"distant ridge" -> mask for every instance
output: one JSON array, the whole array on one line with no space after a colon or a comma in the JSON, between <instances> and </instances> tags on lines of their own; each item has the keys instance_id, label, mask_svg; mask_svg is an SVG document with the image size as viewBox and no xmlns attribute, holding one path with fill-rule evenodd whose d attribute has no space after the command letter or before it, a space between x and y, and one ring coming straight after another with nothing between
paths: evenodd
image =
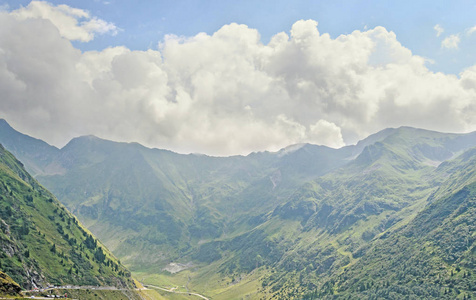
<instances>
[{"instance_id":1,"label":"distant ridge","mask_svg":"<svg viewBox=\"0 0 476 300\"><path fill-rule=\"evenodd\" d=\"M159 286L165 282L188 288L215 299L239 297L288 299L292 297L307 299L336 299L357 295L361 298L445 298L452 299L457 293L446 280L451 280L466 297L471 290L466 284L474 279L468 263L474 256L460 255L465 264L446 260L435 265L430 261L443 259L434 249L449 250L432 244L428 251L412 245L427 245L436 241L437 234L411 239L411 245L401 242L416 234L418 225L439 228L444 236L457 234L456 228L424 220L421 214L451 212L444 221L454 225L458 216L471 217L461 213L465 206L452 206L456 203L471 203L471 198L459 198L454 196L462 190L472 189L475 170L476 133L460 134L444 133L408 127L386 129L370 136L356 144L338 149L308 144L291 146L276 152L256 152L245 156L215 157L203 155L185 155L166 150L150 149L135 143L119 143L88 136L74 139L54 155L45 167L39 169L36 178L47 187L95 234L125 263L146 280ZM389 251L387 240L398 245L397 249L424 251L425 274L418 274L418 261L412 260L412 266L395 262L407 269L397 269L387 265L388 274L367 271L364 262L374 265L377 271L381 263L370 255L380 257ZM179 264L188 268L168 275L168 266ZM427 277L426 273L439 275L446 283L437 282ZM408 269L415 274L411 277L400 275ZM377 280L365 274L374 274L389 281ZM425 283L425 288L419 289L412 283ZM460 277L451 279L451 270ZM432 207L433 203L441 204L435 211ZM399 278L408 278L406 282L398 282ZM345 275L357 274L353 279Z\"/></svg>"},{"instance_id":2,"label":"distant ridge","mask_svg":"<svg viewBox=\"0 0 476 300\"><path fill-rule=\"evenodd\" d=\"M59 155L60 149L50 145L43 141L21 133L13 129L4 119L0 119L0 143L14 154L18 159L24 163L28 171L35 176L40 173L49 172L48 166L54 158Z\"/></svg>"}]
</instances>

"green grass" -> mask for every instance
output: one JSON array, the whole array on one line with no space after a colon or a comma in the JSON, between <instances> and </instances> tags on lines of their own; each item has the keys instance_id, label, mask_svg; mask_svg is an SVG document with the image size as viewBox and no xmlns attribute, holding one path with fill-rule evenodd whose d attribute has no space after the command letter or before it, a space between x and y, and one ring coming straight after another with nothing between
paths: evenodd
<instances>
[{"instance_id":1,"label":"green grass","mask_svg":"<svg viewBox=\"0 0 476 300\"><path fill-rule=\"evenodd\" d=\"M91 235L65 207L56 200L54 196L37 183L22 167L18 161L8 152L0 147L0 216L3 222L0 238L10 248L14 255L6 255L2 252L0 256L1 268L24 288L30 288L32 279L36 284L45 286L49 283L60 284L96 284L132 286L131 279L125 275L130 274L101 243L93 238L96 244L92 248L85 247L85 237ZM104 255L103 261L94 258L95 254L101 248ZM30 270L29 273L37 272L39 275L33 279L24 270Z\"/></svg>"},{"instance_id":2,"label":"green grass","mask_svg":"<svg viewBox=\"0 0 476 300\"><path fill-rule=\"evenodd\" d=\"M449 195L474 181L474 154L468 153L442 163L471 146L470 142L457 142L461 135L445 134L409 128L390 129L370 137L357 146L338 150L309 145L289 154L256 153L245 157L216 158L204 156L180 155L167 151L148 149L136 144L115 143L89 137L76 139L63 149L55 162L65 168L65 173L50 176L43 174L39 177L94 233L98 235L133 272L134 276L147 283L193 291L212 297L255 297L300 298L319 288L328 295L343 293L337 281L356 268L380 242L402 233L434 201ZM191 262L194 267L173 275L162 270L170 262ZM415 254L441 250L428 242L425 249ZM371 280L364 282L359 279L358 289L368 289ZM72 159L63 162L64 156ZM68 245L58 244L59 249Z\"/></svg>"}]
</instances>

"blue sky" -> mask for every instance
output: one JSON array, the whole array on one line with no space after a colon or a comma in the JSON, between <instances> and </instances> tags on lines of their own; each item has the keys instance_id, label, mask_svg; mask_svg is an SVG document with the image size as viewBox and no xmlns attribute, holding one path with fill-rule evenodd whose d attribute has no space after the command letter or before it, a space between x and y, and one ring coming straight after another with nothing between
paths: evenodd
<instances>
[{"instance_id":1,"label":"blue sky","mask_svg":"<svg viewBox=\"0 0 476 300\"><path fill-rule=\"evenodd\" d=\"M99 50L112 46L122 45L134 50L155 49L166 33L182 36L193 36L200 32L213 33L226 24L234 22L258 29L263 43L267 43L272 35L282 31L289 32L293 23L301 19L312 19L319 22L319 32L328 33L334 38L342 34L348 34L355 30L363 30L381 26L396 33L398 40L415 54L431 59L433 63L428 63L428 68L434 71L457 74L467 67L476 64L476 34L466 37L465 30L476 26L476 2L467 0L440 1L405 1L371 0L366 1L342 0L313 1L307 0L285 1L280 0L208 1L189 0L167 1L96 0L92 1L72 0L51 1L52 4L66 4L70 6L87 10L93 15L112 23L121 29L116 36L106 35L99 36L89 43L74 42L77 47L83 50ZM460 35L460 42L457 49L448 49L441 46L443 39L451 35ZM17 9L20 5L27 6L30 0L1 1L12 9ZM434 27L438 23L445 31L437 38Z\"/></svg>"}]
</instances>

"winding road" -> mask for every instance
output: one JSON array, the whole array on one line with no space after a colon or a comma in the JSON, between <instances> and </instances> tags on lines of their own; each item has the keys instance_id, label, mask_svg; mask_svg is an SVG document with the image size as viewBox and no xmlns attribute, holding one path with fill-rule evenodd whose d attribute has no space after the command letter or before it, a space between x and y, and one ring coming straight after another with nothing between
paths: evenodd
<instances>
[{"instance_id":1,"label":"winding road","mask_svg":"<svg viewBox=\"0 0 476 300\"><path fill-rule=\"evenodd\" d=\"M111 286L56 286L54 287L25 291L22 293L31 292L41 292L50 290L63 289L80 289L87 290L85 289L94 290L131 290L129 289L123 289ZM144 287L149 288L158 289L167 292L171 293L184 294L192 295L196 296L205 300L210 300L210 299L200 294L192 292L189 292L175 291L175 288L168 289L152 285L148 285L142 284ZM34 299L50 299L48 298L34 296L30 296ZM140 290L142 289L138 289L136 290Z\"/></svg>"},{"instance_id":2,"label":"winding road","mask_svg":"<svg viewBox=\"0 0 476 300\"><path fill-rule=\"evenodd\" d=\"M210 300L210 299L200 294L191 292L186 292L176 291L173 289L168 289L152 285L143 285L144 287L157 289L168 292L172 293L183 294L193 295L201 298L205 300Z\"/></svg>"}]
</instances>

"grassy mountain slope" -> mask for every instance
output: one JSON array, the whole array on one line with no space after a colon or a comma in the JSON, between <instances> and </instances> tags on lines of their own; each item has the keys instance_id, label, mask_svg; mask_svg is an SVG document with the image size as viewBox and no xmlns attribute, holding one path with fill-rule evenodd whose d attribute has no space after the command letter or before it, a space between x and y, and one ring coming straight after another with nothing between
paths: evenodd
<instances>
[{"instance_id":1,"label":"grassy mountain slope","mask_svg":"<svg viewBox=\"0 0 476 300\"><path fill-rule=\"evenodd\" d=\"M476 202L476 149L472 149L453 161L441 166L437 171L446 173L449 165L459 170L443 183L438 191L429 198L430 204L407 225L393 232L382 235L361 251L363 256L353 265L337 276L333 277L308 297L326 297L332 299L353 297L366 298L407 299L411 298L440 299L469 299L476 296L476 276L474 272L476 267Z\"/></svg>"},{"instance_id":2,"label":"grassy mountain slope","mask_svg":"<svg viewBox=\"0 0 476 300\"><path fill-rule=\"evenodd\" d=\"M76 284L132 286L130 274L103 245L99 242L56 200L53 195L36 182L24 169L21 163L0 145L0 269L10 276L24 288L28 289L39 286L45 286L49 284Z\"/></svg>"},{"instance_id":3,"label":"grassy mountain slope","mask_svg":"<svg viewBox=\"0 0 476 300\"><path fill-rule=\"evenodd\" d=\"M136 144L116 143L89 136L74 139L51 160L50 164L61 167L62 173L39 172L37 178L50 189L140 277L148 283L182 286L217 299L269 297L282 298L312 296L316 288L328 291L325 297L342 288L342 295L356 290L337 280L342 272L358 265L380 237L393 235L407 226L429 205L471 184L474 168L464 166L475 154L467 149L476 146L476 133L462 135L441 133L405 127L395 129L386 129L352 146L336 149L312 145L296 145L274 153L267 152L222 158L199 155L183 155L163 150L146 148ZM177 270L186 269L173 274L162 269L171 262L183 264Z\"/></svg>"},{"instance_id":4,"label":"grassy mountain slope","mask_svg":"<svg viewBox=\"0 0 476 300\"><path fill-rule=\"evenodd\" d=\"M36 177L55 194L74 213L118 255L129 265L142 268L152 266L159 270L167 263L190 251L194 246L205 241L241 233L252 228L264 220L263 216L285 200L295 187L345 163L350 150L338 150L312 145L303 145L292 150L286 149L277 153L255 153L246 157L240 156L221 158L198 155L181 155L169 151L146 148L137 144L115 143L88 136L72 140L51 163L65 170L64 174L41 174Z\"/></svg>"},{"instance_id":5,"label":"grassy mountain slope","mask_svg":"<svg viewBox=\"0 0 476 300\"><path fill-rule=\"evenodd\" d=\"M292 296L305 296L308 291L320 287L329 277L336 276L345 269L359 261L374 238L397 230L409 222L436 197L441 194L441 190L454 190L469 182L474 174L474 164L462 165L474 156L474 151L461 152L474 144L476 139L468 139L468 143L449 149L455 140L459 140L461 136L436 133L408 128L401 128L365 147L360 155L343 167L304 185L273 210L263 216L264 221L248 231L233 237L216 239L199 245L189 259L198 263L198 267L172 276L177 284L187 283L189 287L219 299L227 299L231 294L255 297L267 295L286 299ZM155 279L165 282L170 279L160 277ZM454 160L442 161L457 156Z\"/></svg>"},{"instance_id":6,"label":"grassy mountain slope","mask_svg":"<svg viewBox=\"0 0 476 300\"><path fill-rule=\"evenodd\" d=\"M461 147L453 152L447 149L448 142L459 136L442 134L408 128L402 128L394 131L378 141L365 147L360 155L340 169L329 173L303 186L267 216L267 221L247 233L231 240L201 244L203 257L197 256L205 263L218 263L214 267L230 278L237 277L250 272L260 266L272 266L272 273L261 277L264 290L285 298L296 293L302 293L317 286L326 277L357 261L362 254L361 250L376 236L390 229L398 228L413 218L417 212L425 207L427 198L434 193L445 179L460 172L460 166L451 169L445 166L454 163L443 163L441 169L447 170L443 173L434 166L441 162L436 160L452 157L460 152ZM443 152L444 156L435 157L434 152ZM212 260L208 257L211 249L215 252ZM197 281L197 289L204 284Z\"/></svg>"}]
</instances>

